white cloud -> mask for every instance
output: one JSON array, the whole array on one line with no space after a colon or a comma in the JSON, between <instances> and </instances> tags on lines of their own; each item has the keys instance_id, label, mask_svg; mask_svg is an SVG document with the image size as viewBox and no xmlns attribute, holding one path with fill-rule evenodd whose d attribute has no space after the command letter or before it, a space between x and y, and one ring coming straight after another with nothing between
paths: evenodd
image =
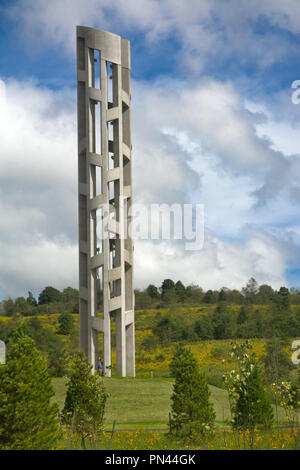
<instances>
[{"instance_id":1,"label":"white cloud","mask_svg":"<svg viewBox=\"0 0 300 470\"><path fill-rule=\"evenodd\" d=\"M31 291L37 296L44 287L50 285L60 289L70 286L77 286L78 282L77 251L77 246L69 244L60 243L57 241L50 241L42 238L39 244L36 239L31 245L29 241L23 244L21 234L19 243L7 243L1 246L0 259L0 268L1 272L0 281L0 297L5 297L10 296L14 297L22 295L27 296L27 292Z\"/></svg>"},{"instance_id":2,"label":"white cloud","mask_svg":"<svg viewBox=\"0 0 300 470\"><path fill-rule=\"evenodd\" d=\"M288 184L291 188L298 187L298 169L300 158L296 155L288 159L282 152L272 149L272 142L270 138L266 139L259 136L259 126L262 120L262 115L247 109L242 98L230 83L221 83L211 79L203 79L194 86L184 84L178 89L164 87L160 89L158 84L147 85L133 84L139 100L134 100L136 121L134 127L138 135L148 139L147 147L139 140L142 144L141 148L137 148L137 153L152 155L154 146L159 142L165 146L168 156L168 145L172 150L172 155L176 149L181 148L181 154L185 161L195 161L198 152L198 171L204 172L205 167L200 162L204 155L208 157L215 172L229 172L232 178L251 178L251 189L258 204L266 204L273 198L277 197ZM194 148L194 152L187 152L180 143L183 134ZM159 129L163 129L165 136L159 135ZM265 122L270 122L270 118L265 115ZM148 160L144 159L146 166ZM148 111L145 115L145 107Z\"/></svg>"},{"instance_id":3,"label":"white cloud","mask_svg":"<svg viewBox=\"0 0 300 470\"><path fill-rule=\"evenodd\" d=\"M144 287L151 283L160 285L164 279L170 278L176 281L180 279L184 284L196 283L205 289L219 289L224 286L231 288L239 288L244 287L250 277L254 277L260 284L267 283L276 288L286 284L285 271L291 252L289 246L285 245L274 237L257 232L249 233L247 241L231 242L223 241L206 231L204 249L197 252L188 252L184 250L182 244L164 241L154 244L149 241L135 243L135 278L137 287Z\"/></svg>"},{"instance_id":4,"label":"white cloud","mask_svg":"<svg viewBox=\"0 0 300 470\"><path fill-rule=\"evenodd\" d=\"M17 2L2 9L16 24L16 31L21 31L25 38L29 39L36 49L43 43L54 44L66 49L68 53L75 51L75 26L79 24L99 28L127 36L130 32L138 32L144 35L145 39L150 46L156 46L159 41L172 35L179 43L178 61L196 72L202 71L206 64L221 63L231 57L239 58L240 65L254 63L261 67L269 66L284 59L287 54L297 53L296 45L284 35L278 36L272 29L264 28L264 34L257 34L254 25L260 21L267 21L270 25L295 34L299 33L300 16L298 0L241 0L220 1L214 0L179 0L121 0L91 0L87 2L83 0L18 0ZM39 44L35 41L39 37Z\"/></svg>"},{"instance_id":5,"label":"white cloud","mask_svg":"<svg viewBox=\"0 0 300 470\"><path fill-rule=\"evenodd\" d=\"M283 284L286 270L297 256L297 237L286 239L279 227L283 220L296 234L298 225L284 218L288 213L292 219L294 209L287 187L283 199L277 200L276 205L254 209L255 192L267 181L270 166L273 180L290 171L283 155L270 149L268 141L260 140L255 131L256 115L245 109L241 98L230 84L221 84L211 80L199 82L193 89L187 84L159 86L133 83L132 123L133 133L133 178L134 201L148 203L206 203L206 236L204 249L196 253L184 251L184 243L157 243L137 241L135 252L135 277L137 286L145 286L151 282L159 284L163 278L181 279L186 283L195 282L205 287L240 287L253 275L260 282L268 282L276 286ZM47 285L53 285L59 288L77 284L77 166L75 92L71 91L51 91L31 82L8 81L0 90L0 196L1 204L0 295L23 295L29 290L37 292ZM267 204L275 204L270 197Z\"/></svg>"},{"instance_id":6,"label":"white cloud","mask_svg":"<svg viewBox=\"0 0 300 470\"><path fill-rule=\"evenodd\" d=\"M54 92L40 88L33 82L20 83L15 81L10 81L5 85L1 81L0 112L0 176L1 218L0 222L1 240L0 261L1 271L0 296L26 293L27 290L37 290L43 287L44 282L62 287L75 282L77 268L76 258L70 263L70 253L76 253L77 235L76 222L77 218L76 155L76 125L74 109L75 93L66 92Z\"/></svg>"}]
</instances>

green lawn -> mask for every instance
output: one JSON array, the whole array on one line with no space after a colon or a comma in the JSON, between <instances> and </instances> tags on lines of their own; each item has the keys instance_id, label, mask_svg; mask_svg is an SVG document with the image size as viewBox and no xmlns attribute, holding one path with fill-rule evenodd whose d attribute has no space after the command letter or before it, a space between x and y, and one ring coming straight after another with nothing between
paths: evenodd
<instances>
[{"instance_id":1,"label":"green lawn","mask_svg":"<svg viewBox=\"0 0 300 470\"><path fill-rule=\"evenodd\" d=\"M107 402L105 416L105 420L110 430L114 420L116 420L118 427L135 428L139 427L139 424L145 427L154 427L152 428L166 427L168 420L168 415L170 407L170 397L172 390L172 381L161 379L140 379L118 378L103 378L105 389L111 394ZM59 405L61 409L64 402L66 380L62 379L53 379L53 385L56 393L55 400Z\"/></svg>"},{"instance_id":2,"label":"green lawn","mask_svg":"<svg viewBox=\"0 0 300 470\"><path fill-rule=\"evenodd\" d=\"M105 416L106 428L111 429L113 421L116 420L116 428L120 429L124 428L128 429L135 428L166 428L170 409L170 399L173 383L171 379L155 378L151 379L135 378L103 378L106 390L111 394L107 402ZM224 423L225 420L230 418L230 411L227 393L225 390L213 386L209 386L211 393L211 399L214 405L217 423ZM64 401L66 389L66 379L53 379L53 384L55 392L54 400L59 404L60 409L62 409ZM285 419L284 411L281 408L279 411L279 421L284 423Z\"/></svg>"}]
</instances>

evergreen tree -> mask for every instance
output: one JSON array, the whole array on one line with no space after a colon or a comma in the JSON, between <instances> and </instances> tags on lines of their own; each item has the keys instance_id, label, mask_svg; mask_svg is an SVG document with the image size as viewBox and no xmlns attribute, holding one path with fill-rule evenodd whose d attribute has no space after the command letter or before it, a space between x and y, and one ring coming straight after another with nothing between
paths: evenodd
<instances>
[{"instance_id":1,"label":"evergreen tree","mask_svg":"<svg viewBox=\"0 0 300 470\"><path fill-rule=\"evenodd\" d=\"M82 353L78 353L73 357L72 370L67 386L67 390L64 407L62 414L62 419L64 423L69 424L72 422L72 417L74 417L74 431L82 436L83 442L86 437L91 437L94 441L103 431L103 421L106 401L109 395L105 391L103 385L103 380L97 375L91 374L91 366Z\"/></svg>"},{"instance_id":2,"label":"evergreen tree","mask_svg":"<svg viewBox=\"0 0 300 470\"><path fill-rule=\"evenodd\" d=\"M51 380L47 372L46 363L36 348L33 340L24 334L24 328L20 325L10 340L6 365L0 367L0 445L2 449L17 450L42 450L53 449L61 436L58 419L57 420L58 406L49 402L54 394L51 384Z\"/></svg>"},{"instance_id":3,"label":"evergreen tree","mask_svg":"<svg viewBox=\"0 0 300 470\"><path fill-rule=\"evenodd\" d=\"M176 350L171 366L171 373L175 380L173 391L171 398L171 431L178 435L192 438L212 432L215 415L212 404L209 402L210 394L204 373L201 370L197 360L190 350L179 346Z\"/></svg>"},{"instance_id":4,"label":"evergreen tree","mask_svg":"<svg viewBox=\"0 0 300 470\"><path fill-rule=\"evenodd\" d=\"M185 287L180 280L176 282L175 287L175 291L177 298L178 301L182 303L185 301L186 295L186 291Z\"/></svg>"},{"instance_id":5,"label":"evergreen tree","mask_svg":"<svg viewBox=\"0 0 300 470\"><path fill-rule=\"evenodd\" d=\"M165 279L163 282L161 288L161 292L163 296L168 290L174 290L175 286L175 282L170 279Z\"/></svg>"},{"instance_id":6,"label":"evergreen tree","mask_svg":"<svg viewBox=\"0 0 300 470\"><path fill-rule=\"evenodd\" d=\"M216 307L212 315L212 321L214 332L214 339L224 339L233 338L235 334L236 326L234 317L233 312L229 310L228 305L224 302L219 302Z\"/></svg>"},{"instance_id":7,"label":"evergreen tree","mask_svg":"<svg viewBox=\"0 0 300 470\"><path fill-rule=\"evenodd\" d=\"M226 288L222 288L219 293L218 296L218 302L222 302L227 301L228 293L227 295L227 290Z\"/></svg>"},{"instance_id":8,"label":"evergreen tree","mask_svg":"<svg viewBox=\"0 0 300 470\"><path fill-rule=\"evenodd\" d=\"M278 302L283 309L289 309L290 305L290 293L287 287L280 287L279 291L277 293Z\"/></svg>"}]
</instances>

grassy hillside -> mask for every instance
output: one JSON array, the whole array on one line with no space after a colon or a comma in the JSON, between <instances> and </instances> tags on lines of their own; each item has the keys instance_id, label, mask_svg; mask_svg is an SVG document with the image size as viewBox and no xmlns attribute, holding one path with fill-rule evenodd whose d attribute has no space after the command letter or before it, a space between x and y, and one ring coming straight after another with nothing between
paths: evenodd
<instances>
[{"instance_id":1,"label":"grassy hillside","mask_svg":"<svg viewBox=\"0 0 300 470\"><path fill-rule=\"evenodd\" d=\"M107 402L105 417L106 429L111 429L113 421L116 420L117 424L117 429L128 428L167 428L168 418L170 410L173 381L169 379L158 378L154 379L104 378L104 384L105 388L111 395ZM220 424L230 418L230 410L227 392L217 387L210 386L211 398L216 414L216 422ZM55 391L55 395L54 399L62 410L66 389L66 379L53 379L53 384ZM279 422L286 422L286 418L283 410L279 408Z\"/></svg>"},{"instance_id":2,"label":"grassy hillside","mask_svg":"<svg viewBox=\"0 0 300 470\"><path fill-rule=\"evenodd\" d=\"M173 356L176 345L176 342L169 345L155 344L151 347L146 347L143 343L145 339L151 337L152 333L152 328L155 323L155 318L158 312L156 309L146 309L144 310L136 310L135 315L136 339L136 372L138 376L149 377L151 370L154 377L169 375L169 366ZM222 373L230 368L232 363L229 354L228 355L231 345L231 339L225 340L212 340L198 341L188 344L198 359L200 364L205 371L211 384L220 386ZM159 312L163 315L170 313L174 316L178 315L183 315L187 322L192 323L203 315L211 314L215 308L215 305L207 305L209 306L167 308L159 309ZM37 315L43 327L48 328L55 332L58 327L58 320L59 314ZM251 339L254 351L259 359L264 353L265 340L260 338ZM112 367L114 372L116 362L115 347L115 322L112 320ZM75 345L76 340L79 336L78 323L79 318L78 314L73 314L75 329ZM69 336L61 336L68 349L70 342ZM102 334L100 333L98 339L99 349L101 352L102 344ZM238 306L230 306L231 310L236 313L240 307ZM0 320L6 322L10 321L10 318L1 316ZM288 345L287 347L288 353L292 353ZM25 320L31 318L25 316Z\"/></svg>"}]
</instances>

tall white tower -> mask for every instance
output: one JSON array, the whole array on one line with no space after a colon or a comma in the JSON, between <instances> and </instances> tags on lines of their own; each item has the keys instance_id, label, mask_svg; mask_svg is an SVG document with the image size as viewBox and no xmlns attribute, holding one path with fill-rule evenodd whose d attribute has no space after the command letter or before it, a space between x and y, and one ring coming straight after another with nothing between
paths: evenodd
<instances>
[{"instance_id":1,"label":"tall white tower","mask_svg":"<svg viewBox=\"0 0 300 470\"><path fill-rule=\"evenodd\" d=\"M130 87L130 42L114 34L87 27L77 26L77 33L78 157L79 237L79 282L80 346L95 369L98 355L103 358L105 375L111 376L111 322L115 319L116 343L116 375L121 376L135 376L135 338L134 315L133 264L133 242L126 232L126 228L131 225L130 210L132 203L131 168ZM97 340L98 332L103 332L103 355L98 349ZM98 305L101 297L103 305Z\"/></svg>"}]
</instances>

